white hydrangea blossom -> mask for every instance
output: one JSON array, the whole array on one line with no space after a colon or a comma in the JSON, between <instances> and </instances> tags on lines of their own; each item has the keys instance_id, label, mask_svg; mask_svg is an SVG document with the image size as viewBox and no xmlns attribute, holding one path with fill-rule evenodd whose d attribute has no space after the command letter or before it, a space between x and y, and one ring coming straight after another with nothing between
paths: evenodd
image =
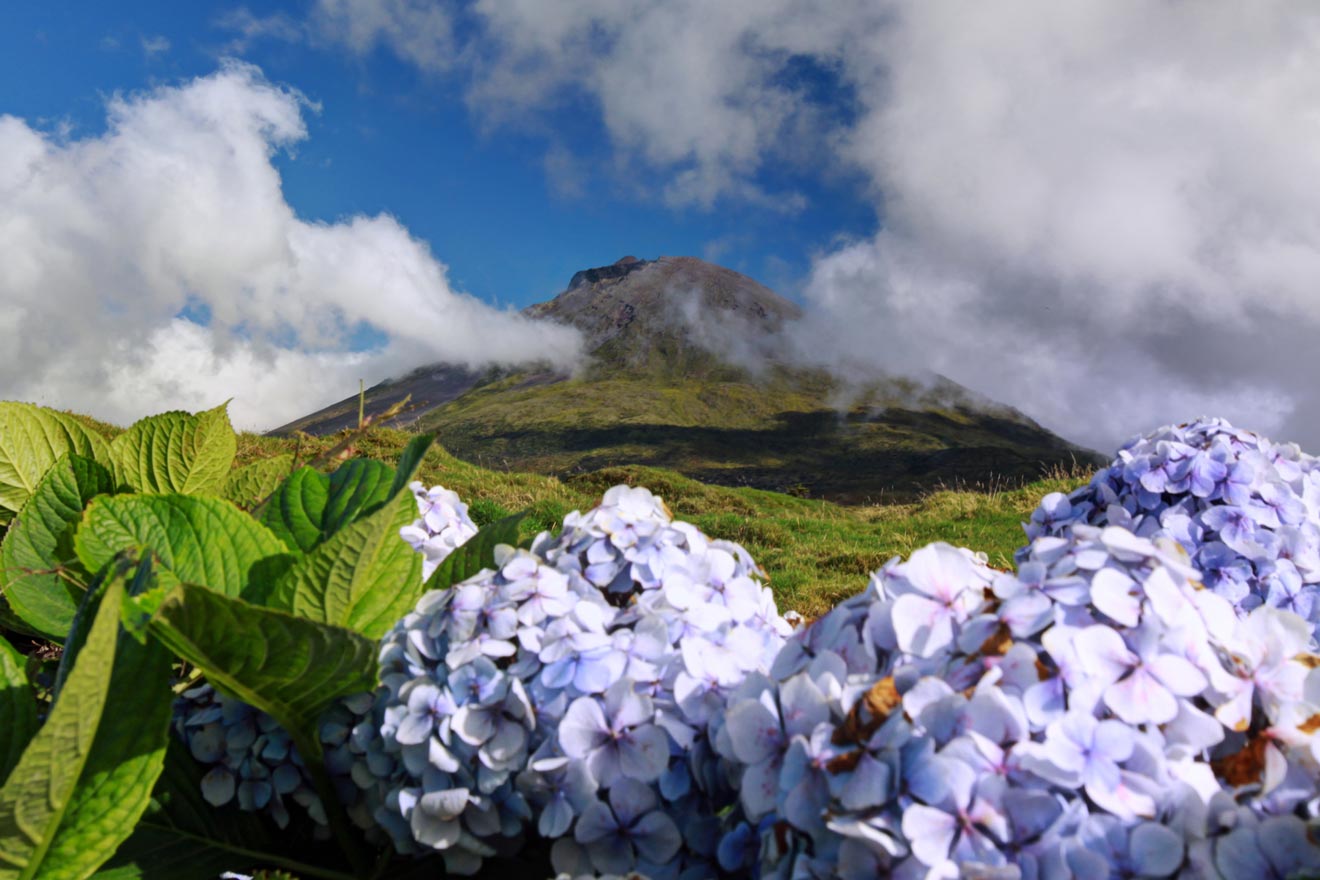
<instances>
[{"instance_id":1,"label":"white hydrangea blossom","mask_svg":"<svg viewBox=\"0 0 1320 880\"><path fill-rule=\"evenodd\" d=\"M473 536L479 530L468 514L468 508L455 492L439 485L426 489L420 481L414 481L408 485L417 500L420 518L400 530L400 535L415 550L424 555L423 580L427 580L446 557Z\"/></svg>"}]
</instances>

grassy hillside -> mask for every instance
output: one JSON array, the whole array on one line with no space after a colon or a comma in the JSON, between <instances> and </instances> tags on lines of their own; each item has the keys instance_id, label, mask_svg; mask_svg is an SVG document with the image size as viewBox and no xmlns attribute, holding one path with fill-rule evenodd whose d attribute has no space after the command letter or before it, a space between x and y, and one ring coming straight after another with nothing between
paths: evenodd
<instances>
[{"instance_id":1,"label":"grassy hillside","mask_svg":"<svg viewBox=\"0 0 1320 880\"><path fill-rule=\"evenodd\" d=\"M693 522L709 535L742 543L766 571L782 610L791 608L812 617L866 586L868 573L896 554L904 555L931 541L946 541L986 552L995 567L1010 568L1012 551L1024 542L1020 524L1046 492L1072 490L1090 477L1088 473L1059 471L1049 478L1013 489L955 487L932 492L911 503L847 506L770 491L709 485L668 470L641 466L613 467L561 479L532 473L493 471L461 460L435 446L422 465L421 477L427 485L442 484L458 492L471 506L474 517L481 523L531 507L534 530L556 528L566 512L592 507L608 487L621 483L646 486L664 499L676 517ZM304 461L333 446L336 437L294 439L242 434L239 456L243 463L283 452L296 452ZM357 445L357 453L392 461L412 435L391 429L377 429Z\"/></svg>"},{"instance_id":2,"label":"grassy hillside","mask_svg":"<svg viewBox=\"0 0 1320 880\"><path fill-rule=\"evenodd\" d=\"M800 375L759 382L696 378L640 378L624 375L544 384L523 383L517 375L475 389L423 416L416 427L434 432L456 456L493 469L530 471L565 476L630 463L673 470L708 483L771 489L856 504L915 499L936 483L993 479L1017 484L1089 457L1011 413L973 407L955 399L896 402L905 396L871 389L836 409L821 403L839 396L839 388L827 380L804 380Z\"/></svg>"},{"instance_id":3,"label":"grassy hillside","mask_svg":"<svg viewBox=\"0 0 1320 880\"><path fill-rule=\"evenodd\" d=\"M613 467L560 478L525 472L491 470L460 460L436 444L425 458L419 477L428 485L440 484L459 492L480 524L529 508L529 530L556 529L568 511L593 507L607 488L620 483L645 486L664 499L676 517L692 522L709 535L742 543L765 570L782 610L794 609L811 618L865 587L868 574L894 555L904 555L932 541L945 541L988 553L991 565L1010 569L1012 552L1024 542L1021 525L1045 493L1075 489L1089 478L1089 472L1058 470L1046 478L1013 489L991 481L943 488L906 503L845 505L770 491L706 484L665 469L642 466ZM339 443L347 434L313 437L283 438L240 433L236 467L283 453L293 453L300 464L308 463ZM413 433L376 427L352 447L353 454L394 461ZM122 429L80 416L84 422L110 438Z\"/></svg>"}]
</instances>

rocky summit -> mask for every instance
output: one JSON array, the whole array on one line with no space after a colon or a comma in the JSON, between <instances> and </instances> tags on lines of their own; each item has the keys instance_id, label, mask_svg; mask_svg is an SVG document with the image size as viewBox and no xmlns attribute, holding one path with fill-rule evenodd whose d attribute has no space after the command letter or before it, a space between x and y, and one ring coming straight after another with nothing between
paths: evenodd
<instances>
[{"instance_id":1,"label":"rocky summit","mask_svg":"<svg viewBox=\"0 0 1320 880\"><path fill-rule=\"evenodd\" d=\"M367 390L365 412L376 415L411 394L410 407L389 424L432 432L454 454L485 466L561 475L640 466L664 467L707 482L779 490L849 502L904 500L938 485L1008 484L1034 478L1053 467L1095 463L1098 457L1050 433L1023 414L940 377L841 376L793 364L781 354L780 331L802 316L799 307L745 275L692 257L664 257L648 260L627 256L609 265L577 271L562 294L524 310L529 317L571 325L583 333L588 363L573 376L538 365L472 370L443 363L429 364ZM331 433L357 424L357 395L276 429L273 433Z\"/></svg>"},{"instance_id":2,"label":"rocky summit","mask_svg":"<svg viewBox=\"0 0 1320 880\"><path fill-rule=\"evenodd\" d=\"M612 265L576 272L565 291L550 301L530 306L524 314L573 326L581 330L596 363L669 373L691 366L690 359L707 360L711 355L727 356L726 344L733 338L742 344L771 338L786 322L801 317L797 306L757 282L737 272L690 257L662 257L651 262L627 256Z\"/></svg>"}]
</instances>

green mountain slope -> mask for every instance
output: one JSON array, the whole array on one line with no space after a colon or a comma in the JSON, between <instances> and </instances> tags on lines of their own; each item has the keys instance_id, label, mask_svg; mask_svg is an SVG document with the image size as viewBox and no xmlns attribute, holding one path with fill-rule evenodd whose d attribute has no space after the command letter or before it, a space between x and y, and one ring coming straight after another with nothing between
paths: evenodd
<instances>
[{"instance_id":1,"label":"green mountain slope","mask_svg":"<svg viewBox=\"0 0 1320 880\"><path fill-rule=\"evenodd\" d=\"M1053 435L1017 411L983 399L943 378L923 382L883 377L849 384L823 371L796 367L779 357L776 332L800 316L797 307L745 276L693 258L661 258L653 262L626 258L611 266L577 272L564 294L526 310L530 316L572 325L582 330L591 359L576 377L538 369L473 371L437 364L374 387L366 393L366 412L374 415L411 393L413 408L391 424L435 432L453 454L486 467L567 475L624 465L663 467L709 483L786 491L851 503L908 499L937 485L1025 482L1056 466L1094 463L1097 457ZM358 399L353 397L271 432L325 434L356 424Z\"/></svg>"},{"instance_id":2,"label":"green mountain slope","mask_svg":"<svg viewBox=\"0 0 1320 880\"><path fill-rule=\"evenodd\" d=\"M664 469L636 466L615 467L561 478L517 471L493 471L456 458L439 446L431 447L417 475L426 486L441 484L457 492L471 507L472 515L480 525L528 508L531 512L524 524L526 535L543 530L557 531L566 513L595 506L607 488L620 483L647 487L664 500L676 518L695 523L706 535L743 544L767 574L781 610L792 608L812 618L865 588L869 574L895 555L905 556L928 543L940 540L986 552L993 566L1011 570L1013 551L1025 542L1021 525L1047 492L1070 492L1091 477L1085 470L1055 471L1020 488L973 492L948 489L932 492L907 502L878 505L843 505L752 488L709 485ZM343 439L339 434L300 440L243 434L239 442L238 465L281 453L298 454L300 464L317 457ZM357 454L386 461L396 461L411 435L399 431L373 428L353 444Z\"/></svg>"}]
</instances>

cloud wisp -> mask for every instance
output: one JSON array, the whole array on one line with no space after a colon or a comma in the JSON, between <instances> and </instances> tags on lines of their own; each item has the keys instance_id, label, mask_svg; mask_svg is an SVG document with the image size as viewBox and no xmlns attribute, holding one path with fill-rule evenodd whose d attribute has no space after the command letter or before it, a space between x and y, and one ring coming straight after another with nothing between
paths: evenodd
<instances>
[{"instance_id":1,"label":"cloud wisp","mask_svg":"<svg viewBox=\"0 0 1320 880\"><path fill-rule=\"evenodd\" d=\"M948 0L912 3L835 0L731 0L727 3L481 0L446 10L469 21L457 53L473 110L485 121L518 120L569 100L593 103L620 163L638 162L667 175L662 195L676 205L708 206L729 197L780 203L796 196L765 188L763 172L781 162L864 176L882 229L819 255L803 292L810 319L797 347L809 360L833 351L893 371L933 369L1022 409L1070 438L1108 448L1131 434L1208 412L1315 447L1320 446L1320 347L1309 342L1320 330L1320 70L1320 9L1303 0L1153 4L1128 0L1015 0L972 7ZM392 46L385 27L375 27L379 45ZM404 59L417 47L400 43L392 49Z\"/></svg>"},{"instance_id":2,"label":"cloud wisp","mask_svg":"<svg viewBox=\"0 0 1320 880\"><path fill-rule=\"evenodd\" d=\"M120 423L166 408L202 409L232 396L231 415L239 426L264 430L350 394L362 377L370 383L421 364L443 360L470 366L544 359L566 368L578 358L578 338L566 328L530 322L514 312L499 310L451 288L444 264L390 215L356 216L333 222L304 221L285 201L273 154L304 139L307 102L297 92L269 83L255 67L231 62L209 77L109 101L106 133L77 140L46 134L11 116L0 116L0 331L9 343L0 350L0 395L84 411ZM387 341L367 351L353 350L365 326Z\"/></svg>"},{"instance_id":3,"label":"cloud wisp","mask_svg":"<svg viewBox=\"0 0 1320 880\"><path fill-rule=\"evenodd\" d=\"M1320 138L1320 9L1291 2L1162 4L1098 1L1063 5L1019 0L971 9L944 2L905 5L869 47L886 82L857 89L866 103L841 155L865 169L885 201L885 228L875 237L820 258L807 288L817 326L832 339L852 327L850 348L863 351L869 337L879 363L930 367L1009 401L1067 435L1109 448L1131 433L1207 413L1320 446L1320 403L1311 378L1320 372L1320 350L1304 341L1320 329L1320 158L1308 145Z\"/></svg>"}]
</instances>

